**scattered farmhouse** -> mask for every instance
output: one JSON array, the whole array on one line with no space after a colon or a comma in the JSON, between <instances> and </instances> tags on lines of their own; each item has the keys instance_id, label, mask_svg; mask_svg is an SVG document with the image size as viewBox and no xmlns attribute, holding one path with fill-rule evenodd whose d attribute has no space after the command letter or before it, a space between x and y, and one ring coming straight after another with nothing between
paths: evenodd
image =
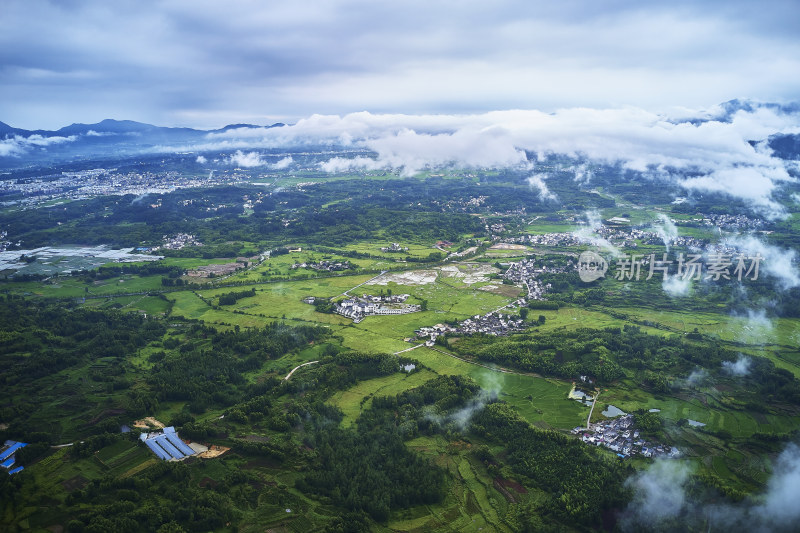
<instances>
[{"instance_id":1,"label":"scattered farmhouse","mask_svg":"<svg viewBox=\"0 0 800 533\"><path fill-rule=\"evenodd\" d=\"M407 247L402 247L397 243L393 243L388 247L381 247L381 252L395 253L408 252L409 248Z\"/></svg>"}]
</instances>

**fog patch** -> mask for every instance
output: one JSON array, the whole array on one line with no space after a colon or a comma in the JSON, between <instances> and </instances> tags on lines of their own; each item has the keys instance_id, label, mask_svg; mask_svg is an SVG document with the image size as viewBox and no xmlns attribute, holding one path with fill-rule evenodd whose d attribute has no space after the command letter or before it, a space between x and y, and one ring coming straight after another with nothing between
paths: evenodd
<instances>
[{"instance_id":1,"label":"fog patch","mask_svg":"<svg viewBox=\"0 0 800 533\"><path fill-rule=\"evenodd\" d=\"M633 498L620 517L620 526L623 531L655 530L660 531L741 531L762 533L796 531L800 513L800 506L796 505L797 494L800 489L800 447L791 442L781 453L773 464L773 472L763 493L754 495L738 504L708 504L689 497L688 488L691 472L682 462L659 459L648 469L637 473L627 480L626 484L633 492Z\"/></svg>"},{"instance_id":2,"label":"fog patch","mask_svg":"<svg viewBox=\"0 0 800 533\"><path fill-rule=\"evenodd\" d=\"M736 377L742 377L749 374L752 361L747 355L740 354L735 362L731 361L723 361L722 366L723 372Z\"/></svg>"},{"instance_id":3,"label":"fog patch","mask_svg":"<svg viewBox=\"0 0 800 533\"><path fill-rule=\"evenodd\" d=\"M677 227L671 219L667 216L659 212L658 217L660 225L653 225L650 230L651 231L657 234L664 244L667 252L669 252L671 244L678 236L678 231Z\"/></svg>"},{"instance_id":4,"label":"fog patch","mask_svg":"<svg viewBox=\"0 0 800 533\"><path fill-rule=\"evenodd\" d=\"M545 174L535 174L527 178L527 182L530 187L538 191L539 197L542 201L553 201L557 200L556 195L550 191L545 182L547 175Z\"/></svg>"},{"instance_id":5,"label":"fog patch","mask_svg":"<svg viewBox=\"0 0 800 533\"><path fill-rule=\"evenodd\" d=\"M763 344L772 338L774 331L774 323L766 314L765 309L752 310L754 309L748 309L745 314L737 313L731 314L736 319L732 325L738 341L742 342Z\"/></svg>"},{"instance_id":6,"label":"fog patch","mask_svg":"<svg viewBox=\"0 0 800 533\"><path fill-rule=\"evenodd\" d=\"M623 514L620 523L623 530L633 530L643 526L654 526L667 520L678 518L684 511L687 504L686 484L689 480L691 472L688 466L682 462L666 459L656 459L652 466L636 474L627 480L625 485L633 491L633 497Z\"/></svg>"},{"instance_id":7,"label":"fog patch","mask_svg":"<svg viewBox=\"0 0 800 533\"><path fill-rule=\"evenodd\" d=\"M287 168L294 162L292 156L287 156L270 165L270 168L277 170L281 170Z\"/></svg>"},{"instance_id":8,"label":"fog patch","mask_svg":"<svg viewBox=\"0 0 800 533\"><path fill-rule=\"evenodd\" d=\"M800 286L800 274L796 268L797 254L796 250L780 248L766 243L750 234L745 236L734 236L727 239L726 243L737 247L750 256L760 255L763 259L760 265L759 269L777 278L780 288L784 290Z\"/></svg>"},{"instance_id":9,"label":"fog patch","mask_svg":"<svg viewBox=\"0 0 800 533\"><path fill-rule=\"evenodd\" d=\"M673 297L686 296L689 294L691 286L691 279L677 276L665 276L662 282L662 288L669 296Z\"/></svg>"},{"instance_id":10,"label":"fog patch","mask_svg":"<svg viewBox=\"0 0 800 533\"><path fill-rule=\"evenodd\" d=\"M266 163L258 152L251 152L245 153L240 150L238 150L228 158L225 159L225 162L236 167L245 168L264 166Z\"/></svg>"},{"instance_id":11,"label":"fog patch","mask_svg":"<svg viewBox=\"0 0 800 533\"><path fill-rule=\"evenodd\" d=\"M596 230L602 227L602 220L599 212L595 210L589 210L584 213L586 220L586 224L571 233L574 237L582 242L590 244L607 252L618 258L624 255L619 248L603 237L596 234Z\"/></svg>"}]
</instances>

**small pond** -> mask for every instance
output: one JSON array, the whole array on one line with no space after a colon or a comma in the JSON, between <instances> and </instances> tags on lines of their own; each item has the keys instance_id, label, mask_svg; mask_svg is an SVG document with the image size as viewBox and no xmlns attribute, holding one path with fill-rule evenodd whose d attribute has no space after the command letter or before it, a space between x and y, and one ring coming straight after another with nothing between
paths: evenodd
<instances>
[{"instance_id":1,"label":"small pond","mask_svg":"<svg viewBox=\"0 0 800 533\"><path fill-rule=\"evenodd\" d=\"M614 417L628 414L623 411L615 406L609 405L607 409L601 412L605 417Z\"/></svg>"}]
</instances>

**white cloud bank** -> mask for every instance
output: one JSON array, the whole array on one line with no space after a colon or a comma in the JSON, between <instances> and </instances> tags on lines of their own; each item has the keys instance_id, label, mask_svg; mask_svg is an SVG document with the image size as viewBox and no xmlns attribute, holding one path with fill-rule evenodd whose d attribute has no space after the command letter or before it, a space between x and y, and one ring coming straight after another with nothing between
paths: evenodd
<instances>
[{"instance_id":1,"label":"white cloud bank","mask_svg":"<svg viewBox=\"0 0 800 533\"><path fill-rule=\"evenodd\" d=\"M559 154L603 163L620 164L623 169L642 173L646 178L668 180L690 191L720 192L746 201L769 217L783 216L784 210L772 196L782 184L795 180L788 172L785 162L773 156L763 141L773 134L800 134L800 115L761 107L736 112L717 120L714 110L685 112L677 119L635 108L613 109L569 108L550 113L532 110L510 110L471 115L418 115L355 113L344 115L314 115L285 127L235 129L207 135L207 142L195 148L203 150L320 146L366 149L376 153L375 157L334 157L320 166L325 171L390 169L408 176L427 168L454 166L478 168L530 168L530 155ZM586 173L582 169L575 179L586 180Z\"/></svg>"},{"instance_id":2,"label":"white cloud bank","mask_svg":"<svg viewBox=\"0 0 800 533\"><path fill-rule=\"evenodd\" d=\"M764 493L739 504L701 504L687 494L691 471L685 463L678 461L658 460L651 467L636 474L628 480L628 485L633 491L633 499L621 517L620 524L623 531L742 531L763 533L796 531L800 513L800 506L796 505L796 496L800 487L800 447L791 442L773 463L773 473L768 482Z\"/></svg>"},{"instance_id":3,"label":"white cloud bank","mask_svg":"<svg viewBox=\"0 0 800 533\"><path fill-rule=\"evenodd\" d=\"M760 255L763 259L759 267L762 270L777 278L778 282L783 289L788 289L800 286L800 274L795 266L797 262L797 251L790 249L785 249L766 243L751 235L735 236L726 239L726 243L735 246L750 256Z\"/></svg>"},{"instance_id":4,"label":"white cloud bank","mask_svg":"<svg viewBox=\"0 0 800 533\"><path fill-rule=\"evenodd\" d=\"M74 141L78 138L74 136L63 137L63 136L46 137L36 134L27 137L17 136L0 140L0 156L8 156L17 157L23 155L36 148L46 147L55 144L61 144Z\"/></svg>"},{"instance_id":5,"label":"white cloud bank","mask_svg":"<svg viewBox=\"0 0 800 533\"><path fill-rule=\"evenodd\" d=\"M269 163L260 153L253 151L245 153L241 150L238 150L229 157L224 159L224 163L239 168L244 168L267 167L271 169L280 170L286 169L294 163L292 156L287 156L282 158L274 163ZM198 156L198 163L202 157L202 163L207 160L202 156Z\"/></svg>"},{"instance_id":6,"label":"white cloud bank","mask_svg":"<svg viewBox=\"0 0 800 533\"><path fill-rule=\"evenodd\" d=\"M256 152L251 152L245 153L238 149L236 152L226 159L227 163L239 168L249 168L263 166L265 163L260 154Z\"/></svg>"}]
</instances>

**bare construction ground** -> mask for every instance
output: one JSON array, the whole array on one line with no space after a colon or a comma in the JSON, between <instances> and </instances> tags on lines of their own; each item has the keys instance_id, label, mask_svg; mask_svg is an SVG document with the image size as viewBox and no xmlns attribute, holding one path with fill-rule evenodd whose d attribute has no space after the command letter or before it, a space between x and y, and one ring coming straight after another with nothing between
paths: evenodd
<instances>
[{"instance_id":1,"label":"bare construction ground","mask_svg":"<svg viewBox=\"0 0 800 533\"><path fill-rule=\"evenodd\" d=\"M156 428L161 429L165 427L165 425L153 417L145 417L144 419L135 421L133 424L133 427L143 429Z\"/></svg>"}]
</instances>

